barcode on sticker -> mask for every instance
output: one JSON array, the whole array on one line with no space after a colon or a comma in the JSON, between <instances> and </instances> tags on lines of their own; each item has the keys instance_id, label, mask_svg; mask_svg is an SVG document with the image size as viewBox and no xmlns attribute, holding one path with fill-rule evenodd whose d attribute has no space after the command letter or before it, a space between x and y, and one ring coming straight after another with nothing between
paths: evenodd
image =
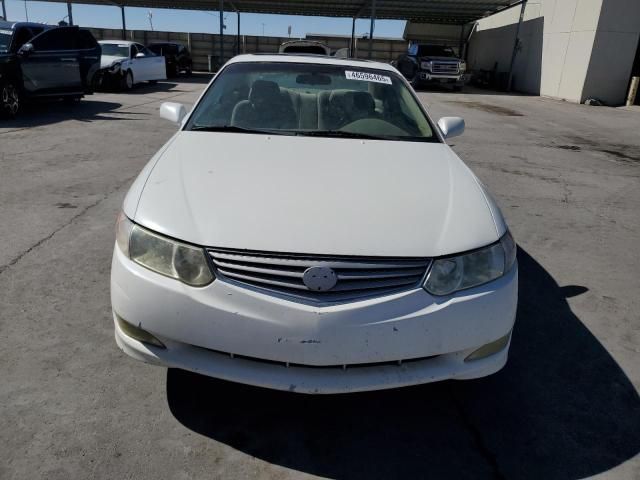
<instances>
[{"instance_id":1,"label":"barcode on sticker","mask_svg":"<svg viewBox=\"0 0 640 480\"><path fill-rule=\"evenodd\" d=\"M391 85L392 83L391 78L388 76L371 73L367 72L357 71L345 71L345 77L350 80L357 80L388 84Z\"/></svg>"}]
</instances>

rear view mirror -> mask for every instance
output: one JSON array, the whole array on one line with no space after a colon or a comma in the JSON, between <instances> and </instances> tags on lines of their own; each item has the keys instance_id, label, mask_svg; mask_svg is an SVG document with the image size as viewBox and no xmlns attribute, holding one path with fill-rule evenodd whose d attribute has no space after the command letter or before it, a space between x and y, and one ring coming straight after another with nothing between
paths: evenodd
<instances>
[{"instance_id":1,"label":"rear view mirror","mask_svg":"<svg viewBox=\"0 0 640 480\"><path fill-rule=\"evenodd\" d=\"M323 74L301 74L296 77L296 83L306 85L331 85L331 77L327 75Z\"/></svg>"},{"instance_id":2,"label":"rear view mirror","mask_svg":"<svg viewBox=\"0 0 640 480\"><path fill-rule=\"evenodd\" d=\"M438 122L438 126L446 139L461 135L465 129L465 124L464 120L460 117L442 117Z\"/></svg>"},{"instance_id":3,"label":"rear view mirror","mask_svg":"<svg viewBox=\"0 0 640 480\"><path fill-rule=\"evenodd\" d=\"M27 56L33 52L34 50L33 44L29 43L24 43L26 44L22 45L18 51L18 54L22 56Z\"/></svg>"},{"instance_id":4,"label":"rear view mirror","mask_svg":"<svg viewBox=\"0 0 640 480\"><path fill-rule=\"evenodd\" d=\"M135 57L136 58L144 58L145 56L145 54L141 52L139 53L137 53Z\"/></svg>"},{"instance_id":5,"label":"rear view mirror","mask_svg":"<svg viewBox=\"0 0 640 480\"><path fill-rule=\"evenodd\" d=\"M175 123L181 123L182 121L187 115L187 111L184 105L180 103L168 102L163 102L160 107L160 117L168 120Z\"/></svg>"}]
</instances>

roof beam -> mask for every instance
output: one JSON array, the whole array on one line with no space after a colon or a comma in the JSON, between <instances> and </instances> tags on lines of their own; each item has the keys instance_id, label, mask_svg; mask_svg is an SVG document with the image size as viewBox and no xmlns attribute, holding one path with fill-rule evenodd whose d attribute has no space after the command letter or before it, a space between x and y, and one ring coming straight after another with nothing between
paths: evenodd
<instances>
[{"instance_id":1,"label":"roof beam","mask_svg":"<svg viewBox=\"0 0 640 480\"><path fill-rule=\"evenodd\" d=\"M464 24L478 19L520 2L522 0L376 0L376 19L398 19L419 22L454 24ZM298 15L359 18L371 16L371 0L224 0L237 12ZM218 0L79 0L83 3L98 5L113 5L131 7L180 9L189 10L219 10ZM65 4L67 0L43 0Z\"/></svg>"}]
</instances>

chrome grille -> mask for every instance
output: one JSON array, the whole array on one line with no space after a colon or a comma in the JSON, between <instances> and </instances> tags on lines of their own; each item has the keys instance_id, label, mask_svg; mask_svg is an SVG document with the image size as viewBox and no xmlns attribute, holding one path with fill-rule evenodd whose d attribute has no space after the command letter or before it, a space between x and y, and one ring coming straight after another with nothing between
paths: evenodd
<instances>
[{"instance_id":1,"label":"chrome grille","mask_svg":"<svg viewBox=\"0 0 640 480\"><path fill-rule=\"evenodd\" d=\"M433 62L432 67L432 73L437 74L459 74L459 63L453 63Z\"/></svg>"},{"instance_id":2,"label":"chrome grille","mask_svg":"<svg viewBox=\"0 0 640 480\"><path fill-rule=\"evenodd\" d=\"M348 257L286 254L215 249L208 250L218 276L251 286L268 289L314 301L339 301L352 300L364 297L377 296L420 287L430 263L429 258ZM323 267L332 269L336 273L337 283L327 291L311 291L302 280L306 270L313 267Z\"/></svg>"}]
</instances>

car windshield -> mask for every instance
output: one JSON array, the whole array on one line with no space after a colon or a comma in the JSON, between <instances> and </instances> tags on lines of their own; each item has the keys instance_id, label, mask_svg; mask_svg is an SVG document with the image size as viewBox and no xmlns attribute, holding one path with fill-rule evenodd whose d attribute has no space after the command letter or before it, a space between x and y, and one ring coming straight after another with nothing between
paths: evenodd
<instances>
[{"instance_id":1,"label":"car windshield","mask_svg":"<svg viewBox=\"0 0 640 480\"><path fill-rule=\"evenodd\" d=\"M129 45L125 44L100 43L102 55L108 56L125 57L129 57Z\"/></svg>"},{"instance_id":2,"label":"car windshield","mask_svg":"<svg viewBox=\"0 0 640 480\"><path fill-rule=\"evenodd\" d=\"M8 52L10 47L13 32L12 30L8 30L0 29L0 52Z\"/></svg>"},{"instance_id":3,"label":"car windshield","mask_svg":"<svg viewBox=\"0 0 640 480\"><path fill-rule=\"evenodd\" d=\"M438 142L438 137L415 96L400 77L391 71L370 68L363 66L280 62L244 62L228 65L218 76L196 107L185 129L192 130L259 132L316 136Z\"/></svg>"},{"instance_id":4,"label":"car windshield","mask_svg":"<svg viewBox=\"0 0 640 480\"><path fill-rule=\"evenodd\" d=\"M418 48L418 56L429 56L452 57L456 57L455 53L451 47L432 45L420 45Z\"/></svg>"}]
</instances>

